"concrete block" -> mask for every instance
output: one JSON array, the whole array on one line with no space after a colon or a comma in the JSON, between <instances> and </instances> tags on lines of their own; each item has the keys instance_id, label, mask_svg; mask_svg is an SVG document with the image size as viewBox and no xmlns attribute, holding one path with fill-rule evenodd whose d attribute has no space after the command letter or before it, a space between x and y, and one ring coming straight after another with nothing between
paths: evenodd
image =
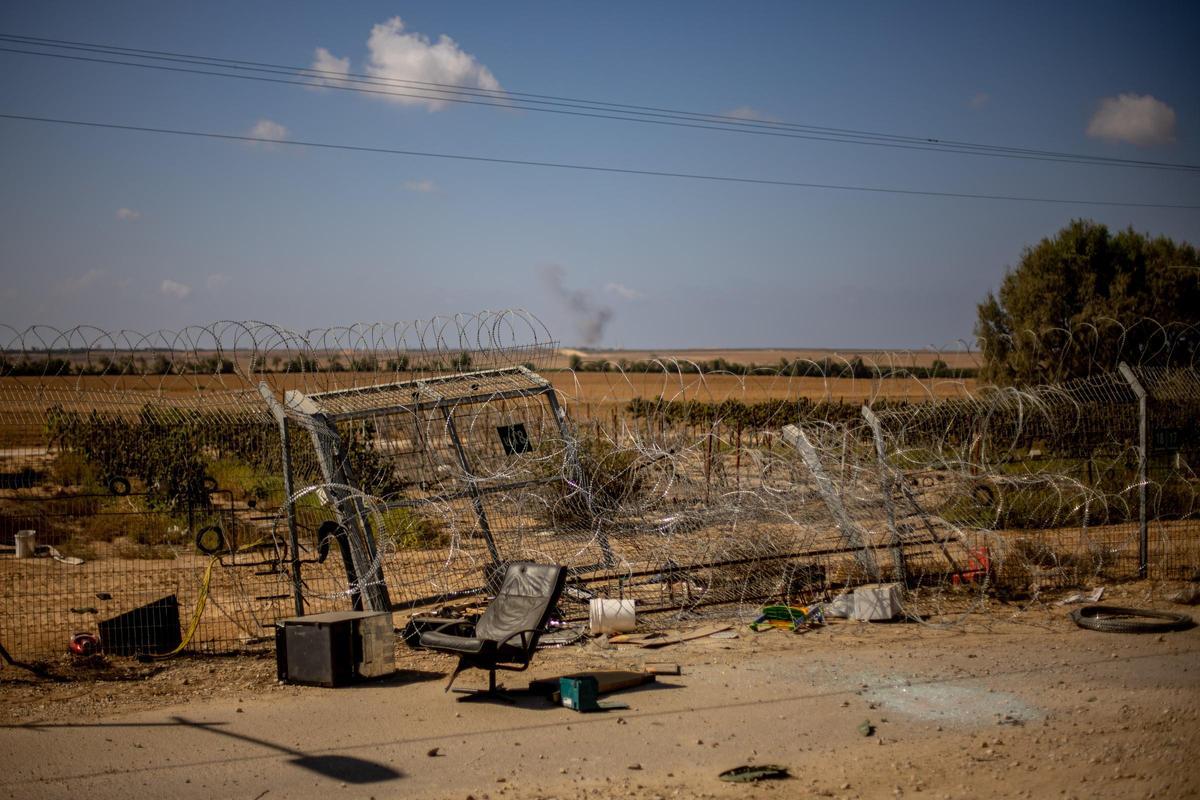
<instances>
[{"instance_id":1,"label":"concrete block","mask_svg":"<svg viewBox=\"0 0 1200 800\"><path fill-rule=\"evenodd\" d=\"M892 620L901 613L901 586L897 583L889 583L857 587L854 591L853 619L864 621Z\"/></svg>"}]
</instances>

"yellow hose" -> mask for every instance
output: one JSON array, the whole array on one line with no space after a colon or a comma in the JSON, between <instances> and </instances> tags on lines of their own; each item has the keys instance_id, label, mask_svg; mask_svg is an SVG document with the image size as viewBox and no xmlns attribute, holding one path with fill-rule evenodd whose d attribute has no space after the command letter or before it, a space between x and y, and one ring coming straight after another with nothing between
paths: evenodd
<instances>
[{"instance_id":1,"label":"yellow hose","mask_svg":"<svg viewBox=\"0 0 1200 800\"><path fill-rule=\"evenodd\" d=\"M220 554L213 556L206 567L198 594L195 608L193 612L186 631L179 645L169 652L160 654L142 654L142 658L149 660L158 660L170 658L178 654L189 645L197 630L205 607L210 587L213 569L220 559ZM251 549L265 543L267 539L260 539L252 543L238 547L236 552Z\"/></svg>"}]
</instances>

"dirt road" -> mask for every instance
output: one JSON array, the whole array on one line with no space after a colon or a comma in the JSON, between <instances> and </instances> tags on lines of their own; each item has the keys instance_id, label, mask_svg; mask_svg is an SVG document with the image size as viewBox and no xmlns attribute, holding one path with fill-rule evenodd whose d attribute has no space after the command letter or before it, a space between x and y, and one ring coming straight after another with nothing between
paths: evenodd
<instances>
[{"instance_id":1,"label":"dirt road","mask_svg":"<svg viewBox=\"0 0 1200 800\"><path fill-rule=\"evenodd\" d=\"M683 674L619 696L630 709L583 715L529 698L515 706L457 703L441 690L448 659L403 650L400 673L384 682L337 690L276 685L270 656L182 660L141 681L46 684L1 671L0 795L15 798L329 798L772 797L1195 797L1200 791L1200 630L1158 635L1102 634L1074 628L1057 607L1025 612L1016 623L1002 607L956 631L942 631L913 624L840 623L800 636L777 631L725 640L707 638L656 651L590 645L542 652L528 675L508 675L508 685L579 669L639 668L646 660L681 663ZM787 766L792 779L750 786L721 783L719 771L747 762Z\"/></svg>"}]
</instances>

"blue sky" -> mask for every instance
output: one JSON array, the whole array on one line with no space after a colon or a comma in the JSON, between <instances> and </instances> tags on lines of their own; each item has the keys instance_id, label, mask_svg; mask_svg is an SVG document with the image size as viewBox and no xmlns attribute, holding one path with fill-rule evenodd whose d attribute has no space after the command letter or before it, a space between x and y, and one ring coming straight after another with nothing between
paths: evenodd
<instances>
[{"instance_id":1,"label":"blue sky","mask_svg":"<svg viewBox=\"0 0 1200 800\"><path fill-rule=\"evenodd\" d=\"M69 127L0 118L0 257L4 322L153 329L223 319L263 319L298 329L508 307L529 308L565 343L633 347L907 347L950 344L971 334L977 304L1024 248L1080 216L1200 244L1200 211L891 195L570 171ZM1200 164L1200 52L1193 44L1200 15L1192 4L575 3L13 3L0 6L0 32L305 67L324 49L334 67L376 74L797 123L1111 157ZM406 104L364 94L0 53L0 113L480 156L809 182L953 192L1200 205L1200 174L922 152L456 105Z\"/></svg>"}]
</instances>

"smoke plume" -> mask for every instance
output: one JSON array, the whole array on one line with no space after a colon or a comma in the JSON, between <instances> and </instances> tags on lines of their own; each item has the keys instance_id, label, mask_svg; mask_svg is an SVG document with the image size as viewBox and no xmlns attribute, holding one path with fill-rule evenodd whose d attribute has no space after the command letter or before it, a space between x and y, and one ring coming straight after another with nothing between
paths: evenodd
<instances>
[{"instance_id":1,"label":"smoke plume","mask_svg":"<svg viewBox=\"0 0 1200 800\"><path fill-rule=\"evenodd\" d=\"M606 326L613 316L612 309L595 301L589 291L582 289L569 289L565 284L566 271L561 265L544 265L540 270L542 281L553 296L562 303L569 312L582 340L582 346L594 346L601 341Z\"/></svg>"}]
</instances>

